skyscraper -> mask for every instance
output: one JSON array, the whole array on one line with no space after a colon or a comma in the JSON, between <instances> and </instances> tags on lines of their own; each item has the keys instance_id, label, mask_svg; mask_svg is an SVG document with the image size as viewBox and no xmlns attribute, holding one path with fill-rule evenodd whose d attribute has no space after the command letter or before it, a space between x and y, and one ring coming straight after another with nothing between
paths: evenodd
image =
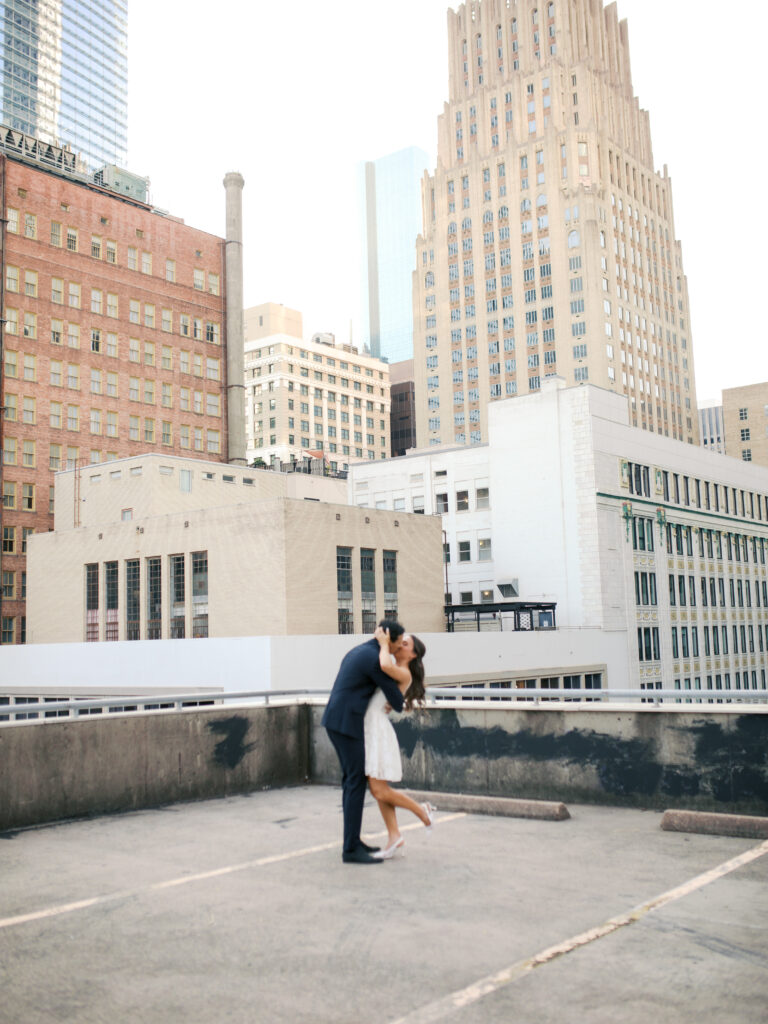
<instances>
[{"instance_id":1,"label":"skyscraper","mask_svg":"<svg viewBox=\"0 0 768 1024\"><path fill-rule=\"evenodd\" d=\"M694 444L699 440L687 289L680 244L675 238L670 177L654 170L649 120L632 91L627 27L612 4L604 9L598 0L552 0L537 7L512 0L474 0L449 13L449 99L438 121L438 166L424 191L423 230L417 242L417 273L414 280L414 343L418 446L486 441L489 401L538 390L544 377L557 373L570 384L587 381L628 396L631 424Z\"/></svg>"},{"instance_id":2,"label":"skyscraper","mask_svg":"<svg viewBox=\"0 0 768 1024\"><path fill-rule=\"evenodd\" d=\"M413 356L413 290L412 277L415 267L414 240L421 228L421 180L429 164L427 154L418 148L411 147L360 165L358 180L359 210L362 242L361 263L361 339L372 355L393 362L409 359Z\"/></svg>"},{"instance_id":3,"label":"skyscraper","mask_svg":"<svg viewBox=\"0 0 768 1024\"><path fill-rule=\"evenodd\" d=\"M125 165L127 144L127 0L48 0L44 3L31 0L0 0L0 52L2 56L2 73L0 91L0 121L45 142L68 146L92 171L106 164Z\"/></svg>"}]
</instances>

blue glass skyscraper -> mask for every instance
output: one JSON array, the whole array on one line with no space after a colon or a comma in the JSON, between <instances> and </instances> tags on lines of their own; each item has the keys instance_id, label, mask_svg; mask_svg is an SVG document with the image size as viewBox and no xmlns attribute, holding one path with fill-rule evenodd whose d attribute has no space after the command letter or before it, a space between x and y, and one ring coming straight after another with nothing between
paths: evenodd
<instances>
[{"instance_id":1,"label":"blue glass skyscraper","mask_svg":"<svg viewBox=\"0 0 768 1024\"><path fill-rule=\"evenodd\" d=\"M45 142L67 146L93 170L108 164L125 165L127 150L127 0L0 0L0 53L3 57L0 78L0 122Z\"/></svg>"},{"instance_id":2,"label":"blue glass skyscraper","mask_svg":"<svg viewBox=\"0 0 768 1024\"><path fill-rule=\"evenodd\" d=\"M361 265L361 299L362 343L369 347L372 355L394 362L413 358L412 275L416 267L416 240L422 229L421 180L429 165L428 154L417 148L411 147L360 165L358 180L362 242Z\"/></svg>"}]
</instances>

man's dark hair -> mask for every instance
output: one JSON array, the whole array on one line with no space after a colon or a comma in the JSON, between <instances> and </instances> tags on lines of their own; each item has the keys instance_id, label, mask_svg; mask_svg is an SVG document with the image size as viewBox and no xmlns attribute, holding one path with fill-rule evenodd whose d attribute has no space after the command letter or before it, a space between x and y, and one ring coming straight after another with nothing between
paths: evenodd
<instances>
[{"instance_id":1,"label":"man's dark hair","mask_svg":"<svg viewBox=\"0 0 768 1024\"><path fill-rule=\"evenodd\" d=\"M397 620L382 619L379 623L380 627L385 630L389 630L389 638L393 641L397 640L405 631L403 626Z\"/></svg>"}]
</instances>

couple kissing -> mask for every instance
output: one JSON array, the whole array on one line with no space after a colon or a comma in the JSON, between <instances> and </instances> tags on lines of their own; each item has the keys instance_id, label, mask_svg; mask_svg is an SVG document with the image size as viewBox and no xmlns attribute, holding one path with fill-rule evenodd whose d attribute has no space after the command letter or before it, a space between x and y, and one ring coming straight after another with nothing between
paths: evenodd
<instances>
[{"instance_id":1,"label":"couple kissing","mask_svg":"<svg viewBox=\"0 0 768 1024\"><path fill-rule=\"evenodd\" d=\"M342 800L344 835L342 858L345 863L377 864L392 857L405 846L396 821L396 806L413 812L430 829L434 808L429 804L420 804L388 784L402 779L402 765L396 734L387 716L390 710L409 710L424 699L424 645L418 637L405 633L403 626L394 620L381 620L372 639L351 649L343 658L321 722L335 748L342 770ZM360 838L366 782L377 802L388 833L388 842L384 850L367 845Z\"/></svg>"}]
</instances>

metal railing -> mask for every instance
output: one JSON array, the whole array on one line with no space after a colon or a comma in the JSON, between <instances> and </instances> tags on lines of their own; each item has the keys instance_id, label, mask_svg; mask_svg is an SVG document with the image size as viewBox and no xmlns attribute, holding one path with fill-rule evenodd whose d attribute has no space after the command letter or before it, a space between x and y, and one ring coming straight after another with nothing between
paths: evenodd
<instances>
[{"instance_id":1,"label":"metal railing","mask_svg":"<svg viewBox=\"0 0 768 1024\"><path fill-rule=\"evenodd\" d=\"M768 690L690 690L590 689L562 690L489 686L480 685L470 686L457 685L428 687L426 706L438 707L456 703L522 705L526 707L567 703L572 711L575 705L609 704L613 702L631 703L648 708L663 706L678 709L682 706L702 705L765 704L768 712ZM104 713L110 714L193 711L205 706L228 703L270 706L270 702L326 702L329 690L287 689L225 692L221 691L171 694L117 695L104 698L84 698L0 704L0 725L31 721L42 722L66 719L84 719Z\"/></svg>"}]
</instances>

